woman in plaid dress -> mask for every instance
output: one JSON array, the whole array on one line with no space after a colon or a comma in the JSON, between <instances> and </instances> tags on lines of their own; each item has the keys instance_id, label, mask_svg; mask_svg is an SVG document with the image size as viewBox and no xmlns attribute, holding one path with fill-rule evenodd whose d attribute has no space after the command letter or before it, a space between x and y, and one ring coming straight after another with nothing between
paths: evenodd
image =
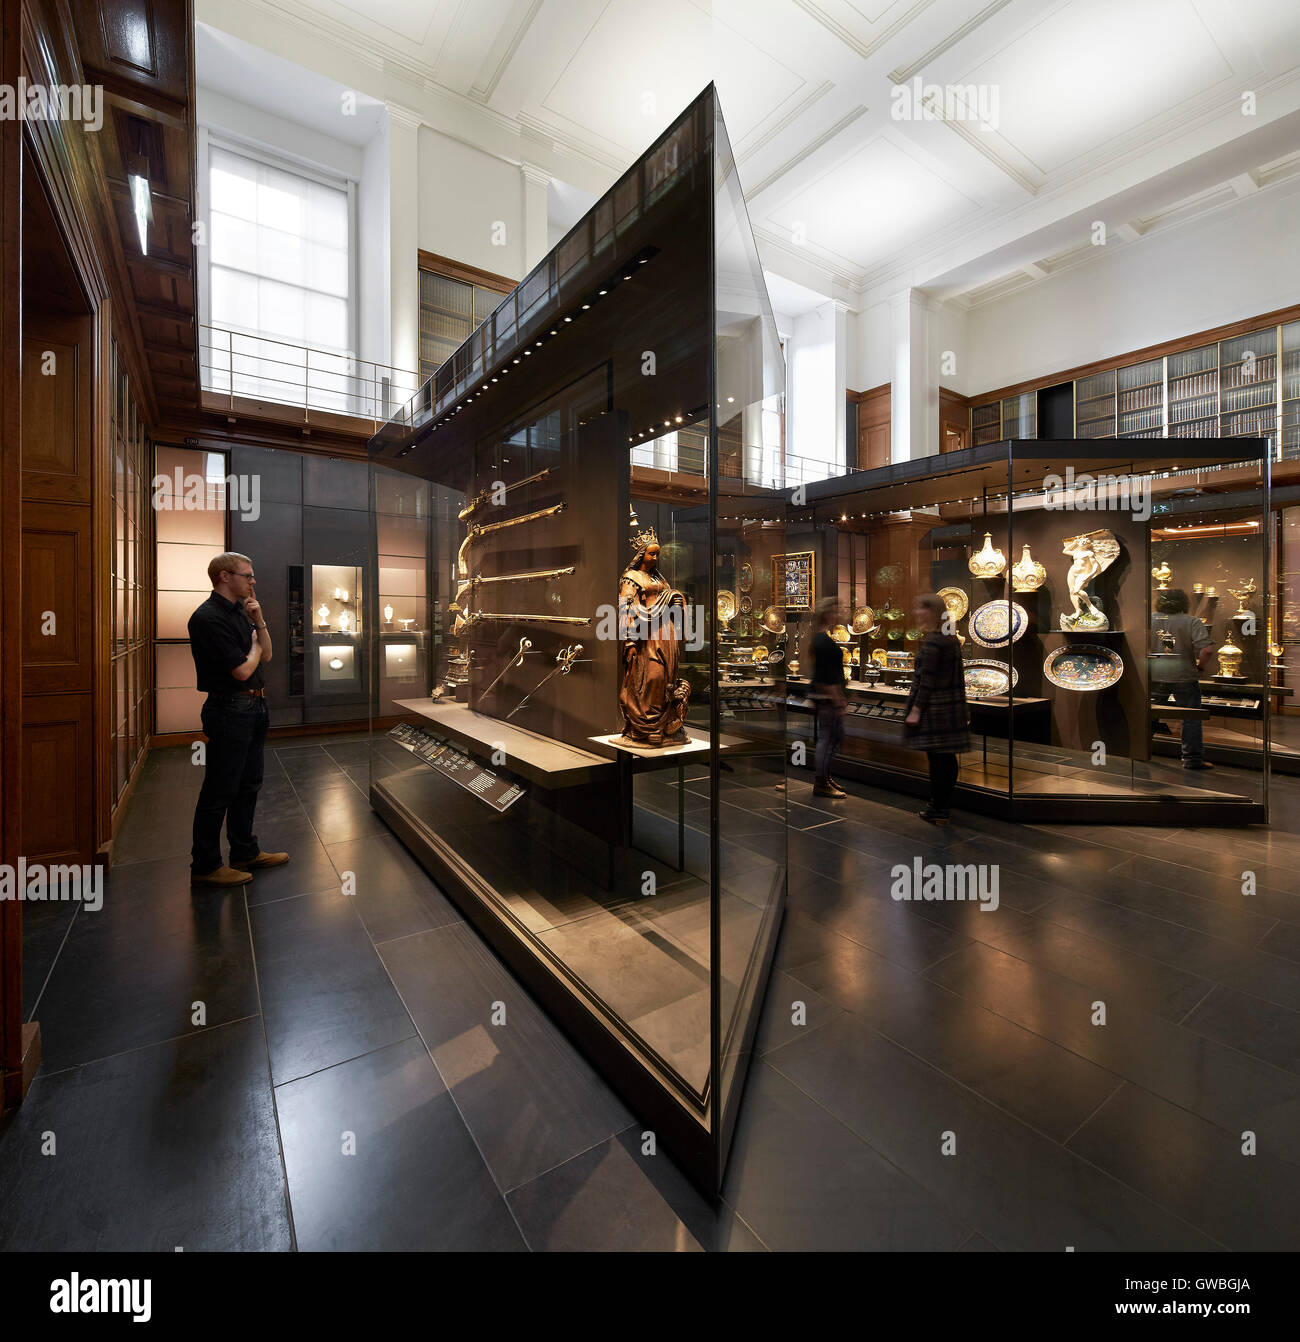
<instances>
[{"instance_id":1,"label":"woman in plaid dress","mask_svg":"<svg viewBox=\"0 0 1300 1342\"><path fill-rule=\"evenodd\" d=\"M949 824L949 804L958 778L958 754L970 748L963 666L959 642L952 630L943 600L932 593L916 597L913 614L915 623L925 633L916 655L915 668L905 721L905 738L908 746L928 753L931 784L931 801L920 814L923 819L940 826Z\"/></svg>"}]
</instances>

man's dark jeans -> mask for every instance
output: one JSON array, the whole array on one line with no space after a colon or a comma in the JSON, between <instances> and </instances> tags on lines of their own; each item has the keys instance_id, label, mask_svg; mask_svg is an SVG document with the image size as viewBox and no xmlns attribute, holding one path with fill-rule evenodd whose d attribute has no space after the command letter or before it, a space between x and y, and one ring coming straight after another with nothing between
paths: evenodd
<instances>
[{"instance_id":1,"label":"man's dark jeans","mask_svg":"<svg viewBox=\"0 0 1300 1342\"><path fill-rule=\"evenodd\" d=\"M1193 680L1188 682L1152 683L1150 695L1157 706L1171 700L1177 706L1191 708L1201 708L1201 689L1198 681ZM1204 760L1203 733L1201 720L1197 718L1183 718L1181 724L1181 755L1185 764L1201 764ZM1154 716L1158 716L1158 706Z\"/></svg>"},{"instance_id":2,"label":"man's dark jeans","mask_svg":"<svg viewBox=\"0 0 1300 1342\"><path fill-rule=\"evenodd\" d=\"M251 695L208 696L201 713L203 730L207 737L205 777L196 808L193 828L192 873L205 876L223 865L220 843L222 824L226 823L231 863L249 861L261 851L253 829L254 812L263 778L263 756L269 716L264 698Z\"/></svg>"}]
</instances>

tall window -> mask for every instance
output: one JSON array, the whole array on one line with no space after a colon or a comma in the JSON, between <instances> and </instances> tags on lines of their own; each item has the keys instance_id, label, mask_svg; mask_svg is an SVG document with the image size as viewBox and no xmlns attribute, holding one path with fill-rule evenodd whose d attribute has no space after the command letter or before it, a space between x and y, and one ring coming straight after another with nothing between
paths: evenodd
<instances>
[{"instance_id":1,"label":"tall window","mask_svg":"<svg viewBox=\"0 0 1300 1342\"><path fill-rule=\"evenodd\" d=\"M433 374L515 286L509 279L455 263L422 251L419 259L420 378L422 382Z\"/></svg>"},{"instance_id":2,"label":"tall window","mask_svg":"<svg viewBox=\"0 0 1300 1342\"><path fill-rule=\"evenodd\" d=\"M207 217L209 225L208 324L215 329L204 334L205 387L294 404L307 404L348 410L354 322L352 283L351 202L347 183L310 175L209 140Z\"/></svg>"}]
</instances>

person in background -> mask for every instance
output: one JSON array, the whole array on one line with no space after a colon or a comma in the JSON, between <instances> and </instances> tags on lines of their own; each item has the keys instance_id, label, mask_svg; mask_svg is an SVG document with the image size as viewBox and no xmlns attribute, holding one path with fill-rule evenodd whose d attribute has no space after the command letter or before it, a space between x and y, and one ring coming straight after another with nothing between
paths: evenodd
<instances>
[{"instance_id":1,"label":"person in background","mask_svg":"<svg viewBox=\"0 0 1300 1342\"><path fill-rule=\"evenodd\" d=\"M250 882L252 869L277 866L289 861L289 853L263 853L253 832L254 813L263 777L263 754L269 719L260 667L272 659L271 639L255 593L256 582L251 559L240 553L225 553L212 558L207 569L214 592L190 617L188 630L198 689L208 694L200 715L206 743L204 779L194 815L191 878L195 885L236 886ZM224 865L219 842L224 821L230 845L231 865Z\"/></svg>"},{"instance_id":2,"label":"person in background","mask_svg":"<svg viewBox=\"0 0 1300 1342\"><path fill-rule=\"evenodd\" d=\"M805 665L810 668L810 686L808 697L814 705L816 716L817 740L815 759L814 795L840 799L848 795L830 776L831 763L843 740L846 698L844 688L843 657L841 646L830 637L829 631L840 619L839 605L834 597L825 597L816 602L803 655Z\"/></svg>"},{"instance_id":3,"label":"person in background","mask_svg":"<svg viewBox=\"0 0 1300 1342\"><path fill-rule=\"evenodd\" d=\"M1152 618L1155 652L1169 654L1149 657L1150 696L1155 705L1171 701L1179 707L1201 708L1201 691L1199 680L1213 655L1211 635L1203 620L1189 614L1189 603L1185 590L1172 588L1157 594L1157 609ZM1181 720L1181 751L1183 767L1189 770L1207 770L1215 767L1204 759L1203 731L1200 717L1186 717Z\"/></svg>"},{"instance_id":4,"label":"person in background","mask_svg":"<svg viewBox=\"0 0 1300 1342\"><path fill-rule=\"evenodd\" d=\"M955 635L941 630L946 609L941 597L926 593L914 599L914 624L925 633L916 653L913 681L906 708L905 739L908 746L928 753L931 787L931 802L919 813L924 820L943 827L950 822L949 805L959 775L958 755L969 748L969 725L960 644Z\"/></svg>"}]
</instances>

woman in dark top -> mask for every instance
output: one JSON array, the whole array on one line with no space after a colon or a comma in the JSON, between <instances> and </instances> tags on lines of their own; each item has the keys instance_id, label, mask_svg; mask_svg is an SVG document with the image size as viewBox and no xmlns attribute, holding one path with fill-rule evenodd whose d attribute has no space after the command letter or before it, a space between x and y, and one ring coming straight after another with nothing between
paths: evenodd
<instances>
[{"instance_id":1,"label":"woman in dark top","mask_svg":"<svg viewBox=\"0 0 1300 1342\"><path fill-rule=\"evenodd\" d=\"M835 597L826 597L818 601L814 610L809 636L804 652L805 663L811 665L811 683L808 697L815 705L817 732L814 795L840 799L847 795L830 776L831 762L844 737L843 721L846 698L844 689L843 656L841 648L830 636L829 631L839 620L839 608Z\"/></svg>"},{"instance_id":2,"label":"woman in dark top","mask_svg":"<svg viewBox=\"0 0 1300 1342\"><path fill-rule=\"evenodd\" d=\"M931 784L931 801L921 813L921 818L940 826L949 824L949 804L958 776L958 753L969 749L968 719L960 644L954 635L940 631L946 608L941 598L931 593L916 597L914 605L914 622L925 634L917 652L912 686L907 705L905 736L908 746L928 753Z\"/></svg>"}]
</instances>

